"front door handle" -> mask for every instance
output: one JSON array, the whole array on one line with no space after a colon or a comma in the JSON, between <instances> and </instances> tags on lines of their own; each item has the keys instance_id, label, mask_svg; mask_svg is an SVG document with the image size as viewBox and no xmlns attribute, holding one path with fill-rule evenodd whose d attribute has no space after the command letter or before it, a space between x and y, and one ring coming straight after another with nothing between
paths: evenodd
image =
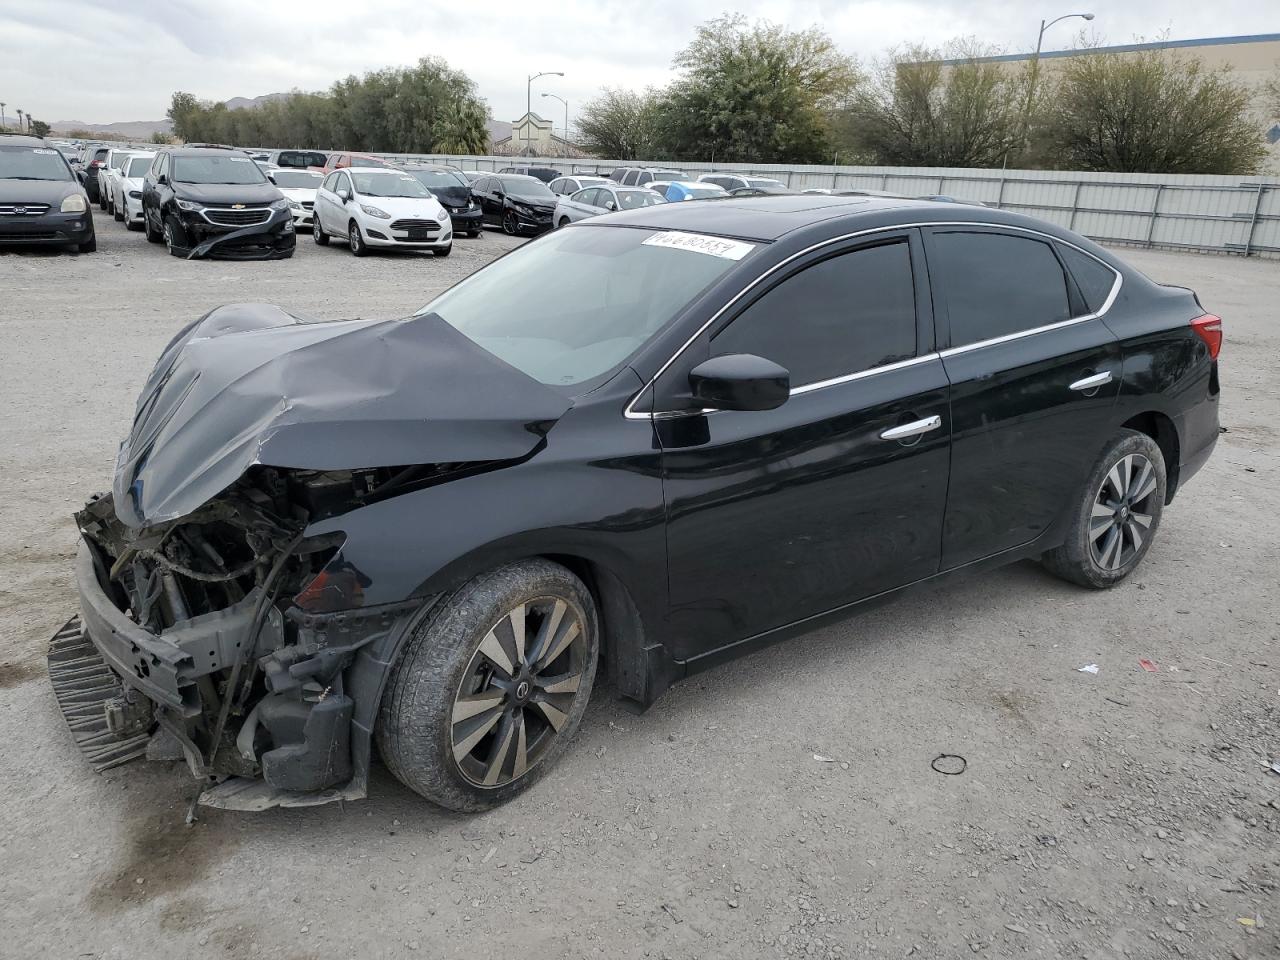
<instances>
[{"instance_id":1,"label":"front door handle","mask_svg":"<svg viewBox=\"0 0 1280 960\"><path fill-rule=\"evenodd\" d=\"M919 436L937 429L941 426L941 418L938 414L926 418L885 430L879 434L882 440L899 441Z\"/></svg>"},{"instance_id":2,"label":"front door handle","mask_svg":"<svg viewBox=\"0 0 1280 960\"><path fill-rule=\"evenodd\" d=\"M1113 378L1111 371L1103 371L1103 372L1086 377L1070 384L1069 389L1073 391L1086 392L1095 390L1111 382Z\"/></svg>"}]
</instances>

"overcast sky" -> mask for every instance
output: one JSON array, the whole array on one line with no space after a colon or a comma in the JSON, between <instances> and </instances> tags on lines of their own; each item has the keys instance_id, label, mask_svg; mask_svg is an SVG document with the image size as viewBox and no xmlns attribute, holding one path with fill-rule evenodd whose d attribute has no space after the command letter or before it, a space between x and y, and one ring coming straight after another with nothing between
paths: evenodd
<instances>
[{"instance_id":1,"label":"overcast sky","mask_svg":"<svg viewBox=\"0 0 1280 960\"><path fill-rule=\"evenodd\" d=\"M1015 53L1033 48L1040 19L1078 10L1097 14L1090 27L1109 43L1131 42L1138 35L1153 39L1166 30L1172 40L1280 31L1275 0L1089 0L1079 9L1054 0L734 0L650 0L646 3L594 0L446 2L423 0L0 0L0 97L10 118L19 107L46 121L80 120L95 123L162 118L173 90L183 89L209 101L298 89L320 90L339 77L392 65L408 65L425 55L439 55L474 78L496 119L511 120L524 112L526 75L542 71L564 71L565 78L547 77L534 83L533 108L561 126L564 107L538 95L547 91L568 98L573 110L604 86L640 87L669 81L671 56L688 42L694 24L731 9L798 28L819 25L845 50L866 62L891 45L917 40L935 44L970 33ZM1059 23L1046 34L1045 50L1066 47L1083 21Z\"/></svg>"}]
</instances>

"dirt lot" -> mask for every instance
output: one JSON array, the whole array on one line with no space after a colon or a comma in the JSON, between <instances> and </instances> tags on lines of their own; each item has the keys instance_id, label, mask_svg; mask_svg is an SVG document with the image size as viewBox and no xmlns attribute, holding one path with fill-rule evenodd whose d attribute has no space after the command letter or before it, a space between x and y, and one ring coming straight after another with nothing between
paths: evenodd
<instances>
[{"instance_id":1,"label":"dirt lot","mask_svg":"<svg viewBox=\"0 0 1280 960\"><path fill-rule=\"evenodd\" d=\"M519 801L485 816L457 817L427 806L378 768L366 802L252 815L205 811L194 828L182 824L193 783L179 766L138 763L98 777L83 763L56 709L41 662L45 641L72 612L73 508L107 482L147 368L179 326L221 302L262 299L325 317L402 315L512 243L498 235L458 243L450 260L398 255L359 259L303 241L291 262L183 263L99 216L100 252L88 257L0 254L0 784L0 955L7 957L676 957L1274 957L1280 949L1280 780L1265 764L1280 757L1280 482L1279 263L1134 251L1125 255L1157 279L1190 285L1225 319L1223 435L1214 459L1165 514L1161 535L1136 576L1103 595L1066 586L1029 563L913 597L695 678L637 717L600 690L566 763ZM929 764L940 752L965 756L963 776L940 776Z\"/></svg>"}]
</instances>

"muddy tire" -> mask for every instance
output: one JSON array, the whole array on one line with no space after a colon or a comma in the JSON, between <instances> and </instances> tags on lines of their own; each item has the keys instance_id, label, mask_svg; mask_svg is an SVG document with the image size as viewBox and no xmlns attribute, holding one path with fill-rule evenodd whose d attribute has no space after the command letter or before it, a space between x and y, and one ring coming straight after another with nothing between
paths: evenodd
<instances>
[{"instance_id":1,"label":"muddy tire","mask_svg":"<svg viewBox=\"0 0 1280 960\"><path fill-rule=\"evenodd\" d=\"M1164 457L1158 445L1147 435L1127 429L1121 431L1094 464L1072 508L1065 543L1043 555L1042 564L1055 575L1082 586L1097 589L1110 588L1123 580L1138 566L1157 534L1166 495L1167 481Z\"/></svg>"},{"instance_id":2,"label":"muddy tire","mask_svg":"<svg viewBox=\"0 0 1280 960\"><path fill-rule=\"evenodd\" d=\"M375 734L382 758L393 774L412 790L443 807L460 811L478 811L501 804L529 787L552 767L572 739L590 696L598 661L599 627L594 602L585 585L565 567L536 559L511 564L481 575L437 601L415 627L388 679Z\"/></svg>"}]
</instances>

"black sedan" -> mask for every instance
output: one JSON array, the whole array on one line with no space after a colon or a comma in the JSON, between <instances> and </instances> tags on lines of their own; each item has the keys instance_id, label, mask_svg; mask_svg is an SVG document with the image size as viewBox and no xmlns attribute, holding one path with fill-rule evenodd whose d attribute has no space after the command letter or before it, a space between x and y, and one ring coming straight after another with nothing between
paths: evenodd
<instances>
[{"instance_id":1,"label":"black sedan","mask_svg":"<svg viewBox=\"0 0 1280 960\"><path fill-rule=\"evenodd\" d=\"M529 176L508 174L494 174L480 177L472 183L472 193L481 210L483 224L501 226L504 232L513 236L525 233L539 233L551 228L557 197L542 180Z\"/></svg>"},{"instance_id":2,"label":"black sedan","mask_svg":"<svg viewBox=\"0 0 1280 960\"><path fill-rule=\"evenodd\" d=\"M0 246L11 244L69 247L80 252L96 251L96 239L93 220L86 194L62 154L40 138L0 134Z\"/></svg>"},{"instance_id":3,"label":"black sedan","mask_svg":"<svg viewBox=\"0 0 1280 960\"><path fill-rule=\"evenodd\" d=\"M174 338L144 386L109 496L93 499L76 518L83 536L76 567L83 619L60 632L50 655L55 690L78 717L90 716L83 689L100 689L106 721L76 728L98 761L144 752L152 736L182 752L196 777L220 779L205 802L256 807L363 796L374 741L393 773L421 795L453 809L478 810L514 797L553 765L580 721L600 669L620 695L647 707L674 681L926 582L1030 557L1082 588L1110 588L1134 572L1159 532L1163 511L1211 455L1218 433L1220 322L1185 288L1158 285L1083 237L1027 217L973 206L890 199L793 196L662 205L609 214L558 230L497 260L403 320L316 323L262 303L218 308Z\"/></svg>"},{"instance_id":4,"label":"black sedan","mask_svg":"<svg viewBox=\"0 0 1280 960\"><path fill-rule=\"evenodd\" d=\"M481 234L482 218L480 204L473 198L471 185L459 171L449 167L417 164L406 164L401 167L405 172L414 177L438 200L450 217L455 236L462 234L471 237L477 237Z\"/></svg>"}]
</instances>

